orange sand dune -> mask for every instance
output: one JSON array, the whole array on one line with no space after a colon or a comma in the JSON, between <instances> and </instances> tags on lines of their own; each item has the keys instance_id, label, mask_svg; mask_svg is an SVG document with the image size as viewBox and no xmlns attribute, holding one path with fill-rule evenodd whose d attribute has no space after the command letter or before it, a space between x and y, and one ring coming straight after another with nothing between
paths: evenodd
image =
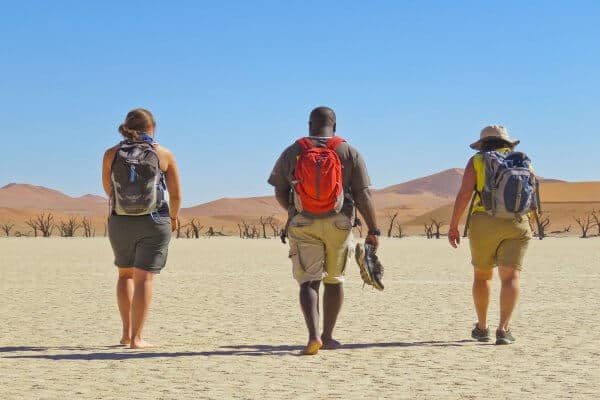
<instances>
[{"instance_id":1,"label":"orange sand dune","mask_svg":"<svg viewBox=\"0 0 600 400\"><path fill-rule=\"evenodd\" d=\"M106 211L107 205L107 200L101 196L91 195L85 195L77 198L69 196L58 191L40 186L12 183L0 188L0 207L11 208L19 208L48 209L56 211L75 212L87 214L99 214Z\"/></svg>"},{"instance_id":2,"label":"orange sand dune","mask_svg":"<svg viewBox=\"0 0 600 400\"><path fill-rule=\"evenodd\" d=\"M410 231L420 232L423 223L433 218L448 222L452 211L452 203L457 192L464 172L462 169L450 169L442 172L396 185L372 191L377 210L377 214L380 225L385 228L389 222L385 215L398 213L398 219ZM24 221L44 210L52 210L57 219L64 219L70 215L91 216L98 232L104 231L107 209L106 199L99 196L88 195L77 198L71 197L55 190L37 186L22 184L10 184L0 189L0 221L14 221L23 232L27 232ZM235 234L239 231L237 225L242 219L253 224L262 216L273 216L283 223L287 214L282 210L273 196L246 198L225 198L192 207L182 209L181 219L184 224L194 217L202 225L224 231L229 234ZM600 182L577 182L573 183L550 180L544 180L541 186L541 194L544 207L551 219L551 229L560 229L574 223L573 217L600 208L595 202L600 202Z\"/></svg>"},{"instance_id":3,"label":"orange sand dune","mask_svg":"<svg viewBox=\"0 0 600 400\"><path fill-rule=\"evenodd\" d=\"M600 182L551 182L547 183L542 183L540 189L542 201L547 203L550 202L564 203L597 201L600 202Z\"/></svg>"}]
</instances>

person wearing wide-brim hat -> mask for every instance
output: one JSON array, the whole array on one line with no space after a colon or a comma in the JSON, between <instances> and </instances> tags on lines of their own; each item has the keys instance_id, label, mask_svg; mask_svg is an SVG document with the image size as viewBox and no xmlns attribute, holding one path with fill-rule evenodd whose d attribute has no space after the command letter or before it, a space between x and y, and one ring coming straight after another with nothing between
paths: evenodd
<instances>
[{"instance_id":1,"label":"person wearing wide-brim hat","mask_svg":"<svg viewBox=\"0 0 600 400\"><path fill-rule=\"evenodd\" d=\"M480 139L470 145L471 148L478 151L495 150L499 148L506 147L513 149L520 143L520 140L513 140L504 126L500 125L490 125L483 129L480 134Z\"/></svg>"},{"instance_id":2,"label":"person wearing wide-brim hat","mask_svg":"<svg viewBox=\"0 0 600 400\"><path fill-rule=\"evenodd\" d=\"M471 144L471 148L478 151L467 163L460 190L456 198L448 236L451 245L455 248L460 244L459 222L473 196L474 197L468 233L474 273L472 293L478 320L471 334L474 339L482 342L491 340L490 331L488 327L487 312L489 302L493 269L497 266L502 285L500 296L500 319L496 335L496 344L510 344L515 340L508 326L519 295L519 281L525 253L532 235L530 226L526 218L502 218L489 214L483 204L480 194L485 183L486 173L484 158L487 152L510 153L521 141L511 138L506 128L500 125L489 125L481 131L479 140Z\"/></svg>"}]
</instances>

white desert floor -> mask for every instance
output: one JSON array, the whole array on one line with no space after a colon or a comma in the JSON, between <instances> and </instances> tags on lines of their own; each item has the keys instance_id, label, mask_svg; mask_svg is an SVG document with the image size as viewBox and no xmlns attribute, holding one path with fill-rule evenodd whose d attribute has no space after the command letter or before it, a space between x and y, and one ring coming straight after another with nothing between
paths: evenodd
<instances>
[{"instance_id":1,"label":"white desert floor","mask_svg":"<svg viewBox=\"0 0 600 400\"><path fill-rule=\"evenodd\" d=\"M512 327L518 342L510 347L471 342L470 331L475 319L470 296L471 276L467 242L456 252L443 240L408 239L383 241L380 256L386 266L385 293L363 288L355 263L349 264L345 304L335 333L345 347L336 351L322 351L315 357L298 356L306 340L304 323L297 304L297 284L292 280L286 247L276 240L242 240L228 238L173 241L167 268L155 281L155 299L146 330L146 339L162 345L150 351L131 350L117 345L121 329L114 294L116 271L111 262L111 249L106 239L0 239L0 399L165 399L182 398L307 399L311 398L474 399L600 399L600 239L549 239L532 242L522 282L523 293ZM496 325L498 312L498 283L495 279L490 321Z\"/></svg>"}]
</instances>

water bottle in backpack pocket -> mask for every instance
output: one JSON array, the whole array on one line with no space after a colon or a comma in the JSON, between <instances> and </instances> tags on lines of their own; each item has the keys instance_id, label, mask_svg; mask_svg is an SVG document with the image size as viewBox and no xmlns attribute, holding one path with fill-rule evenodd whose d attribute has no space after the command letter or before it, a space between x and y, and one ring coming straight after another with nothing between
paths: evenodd
<instances>
[{"instance_id":1,"label":"water bottle in backpack pocket","mask_svg":"<svg viewBox=\"0 0 600 400\"><path fill-rule=\"evenodd\" d=\"M528 156L521 152L507 152L490 151L482 153L485 167L485 180L483 189L480 195L482 203L488 213L493 216L503 218L515 218L519 219L537 207L536 178L532 170L531 161Z\"/></svg>"},{"instance_id":2,"label":"water bottle in backpack pocket","mask_svg":"<svg viewBox=\"0 0 600 400\"><path fill-rule=\"evenodd\" d=\"M138 142L126 141L121 143L113 162L111 176L113 187L113 195L111 199L112 210L118 215L125 215L134 216L151 214L159 209L165 200L164 179L159 164L159 158L152 144L147 142Z\"/></svg>"}]
</instances>

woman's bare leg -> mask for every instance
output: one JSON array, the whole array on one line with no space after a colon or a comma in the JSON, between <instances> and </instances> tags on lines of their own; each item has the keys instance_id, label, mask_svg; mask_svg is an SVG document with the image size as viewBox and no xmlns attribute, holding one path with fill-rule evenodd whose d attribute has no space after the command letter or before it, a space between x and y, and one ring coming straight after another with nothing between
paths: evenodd
<instances>
[{"instance_id":1,"label":"woman's bare leg","mask_svg":"<svg viewBox=\"0 0 600 400\"><path fill-rule=\"evenodd\" d=\"M478 318L478 322L477 324L480 329L487 329L488 325L487 318L487 314L490 298L491 284L491 280L493 276L493 270L487 270L474 268L474 280L472 290L473 299L476 312Z\"/></svg>"},{"instance_id":2,"label":"woman's bare leg","mask_svg":"<svg viewBox=\"0 0 600 400\"><path fill-rule=\"evenodd\" d=\"M508 330L511 317L516 305L520 292L520 271L515 268L500 266L499 269L499 274L502 284L500 295L500 318L499 329L504 331Z\"/></svg>"},{"instance_id":3,"label":"woman's bare leg","mask_svg":"<svg viewBox=\"0 0 600 400\"><path fill-rule=\"evenodd\" d=\"M129 267L130 268L119 268L119 275L116 289L118 306L122 322L122 337L120 341L121 344L130 344L131 338L131 307L134 290L133 272L133 268Z\"/></svg>"},{"instance_id":4,"label":"woman's bare leg","mask_svg":"<svg viewBox=\"0 0 600 400\"><path fill-rule=\"evenodd\" d=\"M144 269L134 268L133 278L134 284L134 289L133 300L131 309L132 321L132 334L130 348L140 348L153 347L150 343L144 341L141 336L144 324L151 304L154 273L143 270Z\"/></svg>"}]
</instances>

